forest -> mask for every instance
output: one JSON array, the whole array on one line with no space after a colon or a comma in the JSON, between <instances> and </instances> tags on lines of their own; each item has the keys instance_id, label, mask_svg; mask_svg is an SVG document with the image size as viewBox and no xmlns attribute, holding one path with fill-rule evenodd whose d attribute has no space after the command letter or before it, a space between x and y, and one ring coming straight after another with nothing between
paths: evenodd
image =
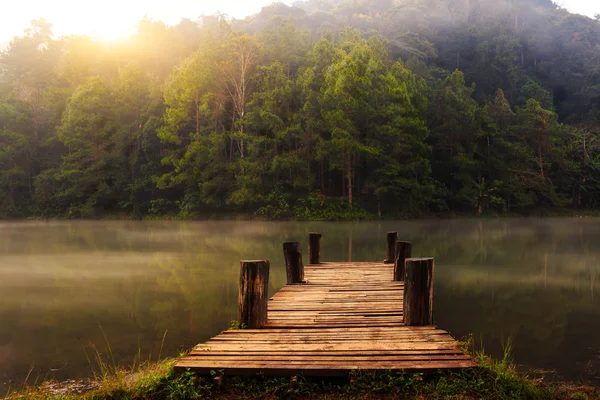
<instances>
[{"instance_id":1,"label":"forest","mask_svg":"<svg viewBox=\"0 0 600 400\"><path fill-rule=\"evenodd\" d=\"M600 211L600 20L572 14L548 0L306 0L289 5L275 3L240 21L221 14L183 20L173 27L147 18L140 21L135 35L108 44L83 36L53 37L51 21L36 20L0 54L0 218L87 218L110 217L145 218L197 218L236 215L273 219L356 219L464 215L541 215Z\"/></svg>"}]
</instances>

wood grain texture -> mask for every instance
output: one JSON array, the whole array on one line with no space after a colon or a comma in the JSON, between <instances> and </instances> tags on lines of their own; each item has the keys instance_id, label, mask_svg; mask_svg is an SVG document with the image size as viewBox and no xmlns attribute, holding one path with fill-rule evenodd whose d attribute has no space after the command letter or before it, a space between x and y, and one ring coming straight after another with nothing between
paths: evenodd
<instances>
[{"instance_id":1,"label":"wood grain texture","mask_svg":"<svg viewBox=\"0 0 600 400\"><path fill-rule=\"evenodd\" d=\"M257 260L253 261L241 261L238 303L238 321L246 326L250 328L261 328L267 323L268 295L268 287L270 264L268 260Z\"/></svg>"},{"instance_id":2,"label":"wood grain texture","mask_svg":"<svg viewBox=\"0 0 600 400\"><path fill-rule=\"evenodd\" d=\"M320 264L320 242L322 237L322 233L318 233L311 232L309 235L309 264Z\"/></svg>"},{"instance_id":3,"label":"wood grain texture","mask_svg":"<svg viewBox=\"0 0 600 400\"><path fill-rule=\"evenodd\" d=\"M181 357L175 366L179 370L190 369L201 374L208 374L212 370L224 370L226 375L248 375L261 374L279 376L346 376L353 370L393 370L416 371L474 367L473 361L458 348L458 344L447 332L432 325L420 326L404 326L404 282L394 282L394 265L362 262L326 263L304 266L306 285L286 285L268 301L268 320L262 329L227 330L204 343L198 345L185 357Z\"/></svg>"},{"instance_id":4,"label":"wood grain texture","mask_svg":"<svg viewBox=\"0 0 600 400\"><path fill-rule=\"evenodd\" d=\"M286 268L287 284L299 284L303 283L304 279L304 268L302 260L302 256L301 247L299 242L287 242L283 244L283 248L285 264Z\"/></svg>"},{"instance_id":5,"label":"wood grain texture","mask_svg":"<svg viewBox=\"0 0 600 400\"><path fill-rule=\"evenodd\" d=\"M400 241L396 241L395 248L394 278L394 281L404 281L405 275L405 262L407 258L411 258L412 254L412 244L409 242Z\"/></svg>"},{"instance_id":6,"label":"wood grain texture","mask_svg":"<svg viewBox=\"0 0 600 400\"><path fill-rule=\"evenodd\" d=\"M394 231L392 232L387 232L386 237L386 256L383 262L386 263L394 263L395 259L395 244L398 239L398 232Z\"/></svg>"},{"instance_id":7,"label":"wood grain texture","mask_svg":"<svg viewBox=\"0 0 600 400\"><path fill-rule=\"evenodd\" d=\"M405 290L404 303L404 323L408 326L418 326L431 325L433 322L433 290L434 268L434 258L408 258L405 264L405 279L404 286Z\"/></svg>"}]
</instances>

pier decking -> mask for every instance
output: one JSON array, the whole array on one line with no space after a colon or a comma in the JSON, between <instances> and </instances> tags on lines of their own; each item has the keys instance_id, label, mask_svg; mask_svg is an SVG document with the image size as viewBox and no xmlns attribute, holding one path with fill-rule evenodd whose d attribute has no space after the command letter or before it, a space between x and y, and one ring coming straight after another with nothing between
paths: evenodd
<instances>
[{"instance_id":1,"label":"pier decking","mask_svg":"<svg viewBox=\"0 0 600 400\"><path fill-rule=\"evenodd\" d=\"M266 325L260 329L228 330L197 346L186 356L178 359L175 369L189 369L201 374L223 370L226 375L252 375L260 373L270 375L343 376L354 370L425 370L467 368L474 366L472 359L458 348L458 343L445 331L434 326L405 326L403 315L404 282L394 282L394 264L366 262L334 263L330 262L304 266L304 284L286 285L269 300Z\"/></svg>"}]
</instances>

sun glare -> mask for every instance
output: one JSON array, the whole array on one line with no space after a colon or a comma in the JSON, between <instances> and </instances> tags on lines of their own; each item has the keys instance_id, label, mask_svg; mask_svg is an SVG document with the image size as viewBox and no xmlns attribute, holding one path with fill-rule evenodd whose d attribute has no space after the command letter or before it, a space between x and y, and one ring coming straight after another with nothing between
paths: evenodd
<instances>
[{"instance_id":1,"label":"sun glare","mask_svg":"<svg viewBox=\"0 0 600 400\"><path fill-rule=\"evenodd\" d=\"M111 42L125 38L135 33L135 26L109 26L107 27L103 27L100 29L92 29L89 36L96 40L103 42Z\"/></svg>"},{"instance_id":2,"label":"sun glare","mask_svg":"<svg viewBox=\"0 0 600 400\"><path fill-rule=\"evenodd\" d=\"M70 21L66 20L54 25L66 34L83 34L88 35L99 41L108 42L124 38L133 34L136 30L136 26L138 18L128 13L115 14L105 11L100 13L82 24L80 21Z\"/></svg>"}]
</instances>

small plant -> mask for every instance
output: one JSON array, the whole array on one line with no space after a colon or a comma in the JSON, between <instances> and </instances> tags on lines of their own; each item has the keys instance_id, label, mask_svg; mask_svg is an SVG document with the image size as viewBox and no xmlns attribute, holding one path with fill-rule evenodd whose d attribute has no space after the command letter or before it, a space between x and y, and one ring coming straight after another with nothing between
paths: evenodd
<instances>
[{"instance_id":1,"label":"small plant","mask_svg":"<svg viewBox=\"0 0 600 400\"><path fill-rule=\"evenodd\" d=\"M512 361L513 340L503 342L504 354L501 360L494 361L480 349L474 351L472 335L461 342L461 348L470 353L479 365L478 367L455 371L442 370L425 373L415 373L392 371L351 371L349 377L325 378L298 376L293 386L289 377L271 377L260 375L249 377L230 376L220 384L218 390L213 385L212 378L225 374L223 370L212 370L207 378L196 375L192 370L176 373L173 368L175 360L164 360L140 364L135 372L114 366L114 362L102 360L104 374L97 375L97 381L85 393L67 395L55 390L47 390L53 383L39 387L26 386L20 391L10 395L9 399L88 400L111 400L115 399L132 400L172 400L221 398L226 399L362 399L366 400L383 399L546 399L600 399L600 389L563 384L553 387L543 385L541 381L532 379L518 372ZM232 321L232 329L240 329L239 321ZM96 358L101 353L96 350Z\"/></svg>"},{"instance_id":2,"label":"small plant","mask_svg":"<svg viewBox=\"0 0 600 400\"><path fill-rule=\"evenodd\" d=\"M231 330L237 330L246 329L247 327L247 325L236 320L232 320L230 323L229 328Z\"/></svg>"}]
</instances>

